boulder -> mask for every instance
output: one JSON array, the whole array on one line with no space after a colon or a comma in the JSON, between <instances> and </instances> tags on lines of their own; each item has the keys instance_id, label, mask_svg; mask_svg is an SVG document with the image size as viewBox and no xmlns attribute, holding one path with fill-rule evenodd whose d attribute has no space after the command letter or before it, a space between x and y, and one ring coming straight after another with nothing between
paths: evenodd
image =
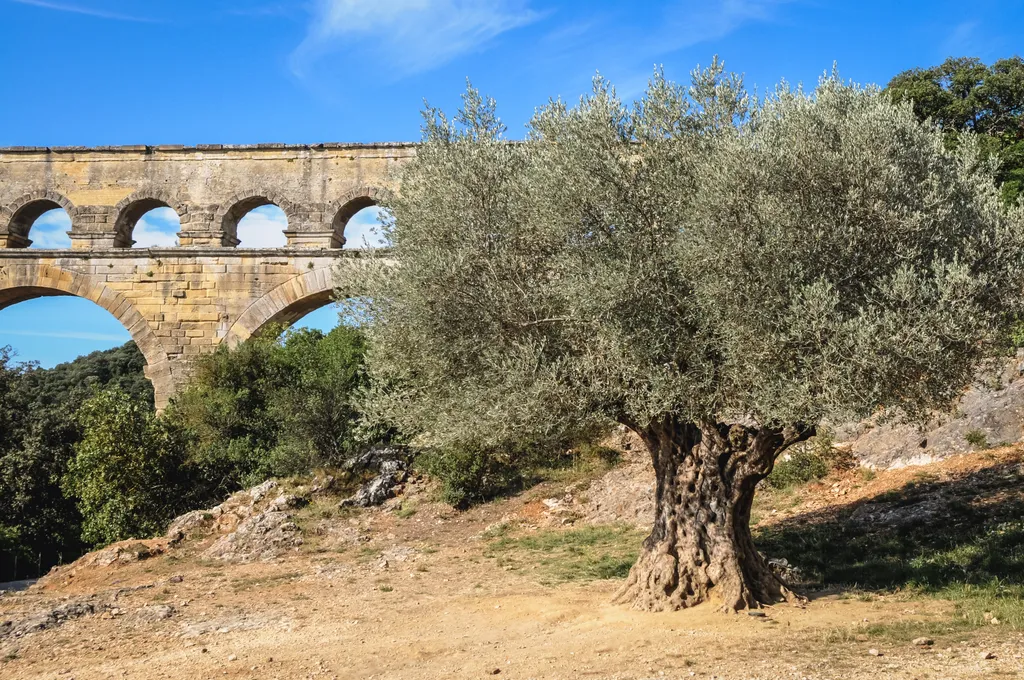
<instances>
[{"instance_id":1,"label":"boulder","mask_svg":"<svg viewBox=\"0 0 1024 680\"><path fill-rule=\"evenodd\" d=\"M397 494L408 477L410 458L408 450L397 447L372 448L351 461L349 468L355 471L376 470L376 475L370 480L362 485L355 494L341 502L340 507L367 507L380 505Z\"/></svg>"}]
</instances>

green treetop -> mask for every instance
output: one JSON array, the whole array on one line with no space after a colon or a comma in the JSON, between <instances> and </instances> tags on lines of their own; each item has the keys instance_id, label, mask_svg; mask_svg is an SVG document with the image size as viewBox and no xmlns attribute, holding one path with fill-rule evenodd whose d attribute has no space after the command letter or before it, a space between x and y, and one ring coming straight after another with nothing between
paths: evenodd
<instances>
[{"instance_id":1,"label":"green treetop","mask_svg":"<svg viewBox=\"0 0 1024 680\"><path fill-rule=\"evenodd\" d=\"M518 441L558 441L617 421L637 431L651 451L657 478L655 526L621 596L641 608L672 609L712 599L728 610L754 606L790 595L753 547L748 518L755 488L785 448L812 435L821 419L848 420L880 411L905 418L949 405L972 379L979 362L999 350L1009 323L1020 308L1024 268L1024 215L1006 209L972 136L948 150L938 129L917 121L909 105L894 105L879 91L824 78L811 94L784 85L759 102L716 62L683 88L656 73L643 99L628 107L603 80L575 106L553 101L536 113L524 143L508 143L492 102L470 89L454 119L430 108L416 159L403 169L401 193L388 198L390 257L372 269L362 302L369 305L369 370L380 386L371 409L429 445L514 446Z\"/></svg>"}]
</instances>

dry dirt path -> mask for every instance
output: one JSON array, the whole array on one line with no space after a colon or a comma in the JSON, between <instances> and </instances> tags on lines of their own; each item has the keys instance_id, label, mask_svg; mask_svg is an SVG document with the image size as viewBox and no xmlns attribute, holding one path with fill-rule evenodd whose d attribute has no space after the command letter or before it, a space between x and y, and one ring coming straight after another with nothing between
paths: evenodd
<instances>
[{"instance_id":1,"label":"dry dirt path","mask_svg":"<svg viewBox=\"0 0 1024 680\"><path fill-rule=\"evenodd\" d=\"M768 609L766 617L719 614L708 606L674 613L651 614L609 604L617 580L547 585L542 568L500 566L485 532L499 520L531 514L543 490L461 514L424 502L411 518L378 511L329 519L358 537L345 546L312 539L300 549L267 563L231 564L202 560L185 549L127 565L85 571L71 580L0 597L0 634L4 621L21 622L57 607L89 603L95 611L13 640L0 638L0 678L98 679L103 678L403 678L595 678L848 679L852 678L937 679L1024 677L1024 635L997 625L963 633L941 627L951 618L952 604L928 598L818 596L805 606L782 605ZM898 636L868 637L862 633L869 624L897 625L933 621L934 645L916 646Z\"/></svg>"}]
</instances>

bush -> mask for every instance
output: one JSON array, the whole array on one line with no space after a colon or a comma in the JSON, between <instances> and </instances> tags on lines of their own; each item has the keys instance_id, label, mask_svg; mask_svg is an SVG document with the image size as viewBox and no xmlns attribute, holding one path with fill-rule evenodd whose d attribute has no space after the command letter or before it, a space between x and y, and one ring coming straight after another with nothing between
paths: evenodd
<instances>
[{"instance_id":1,"label":"bush","mask_svg":"<svg viewBox=\"0 0 1024 680\"><path fill-rule=\"evenodd\" d=\"M803 484L826 477L833 470L848 465L847 456L843 456L834 446L832 432L824 431L815 437L797 446L791 448L787 459L777 461L772 472L764 481L768 486L775 489L784 489Z\"/></svg>"},{"instance_id":2,"label":"bush","mask_svg":"<svg viewBox=\"0 0 1024 680\"><path fill-rule=\"evenodd\" d=\"M465 446L452 446L427 450L419 454L416 460L416 466L441 484L441 500L459 509L465 509L476 503L485 502L499 496L516 491L524 486L525 478L522 461L495 451Z\"/></svg>"},{"instance_id":3,"label":"bush","mask_svg":"<svg viewBox=\"0 0 1024 680\"><path fill-rule=\"evenodd\" d=\"M134 401L151 408L153 389L143 373L145 360L133 342L121 347L88 355L50 369L43 369L31 364L14 362L11 348L0 348L0 581L39 576L55 564L74 559L88 546L81 541L81 518L74 499L66 496L61 483L75 454L74 445L82 439L81 426L76 416L80 405L98 389L116 385L131 395Z\"/></svg>"},{"instance_id":4,"label":"bush","mask_svg":"<svg viewBox=\"0 0 1024 680\"><path fill-rule=\"evenodd\" d=\"M162 531L168 522L188 503L187 494L182 492L189 487L182 471L184 446L179 434L142 404L120 389L114 388L98 393L83 404L78 415L84 434L83 439L75 447L75 454L65 478L65 488L76 500L83 518L82 534L84 541L95 544L106 544L124 539L148 537Z\"/></svg>"},{"instance_id":5,"label":"bush","mask_svg":"<svg viewBox=\"0 0 1024 680\"><path fill-rule=\"evenodd\" d=\"M289 476L308 472L316 467L337 467L365 448L365 434L358 431L360 415L354 401L367 382L362 367L366 344L360 331L343 325L326 334L313 329L290 330L278 335L271 331L232 349L223 347L199 361L190 386L175 399L165 416L190 434L192 442L189 453L189 461L202 471L207 497L220 496L272 476ZM388 432L373 432L368 445L388 438Z\"/></svg>"},{"instance_id":6,"label":"bush","mask_svg":"<svg viewBox=\"0 0 1024 680\"><path fill-rule=\"evenodd\" d=\"M966 433L965 438L966 442L976 449L990 449L986 434L982 430L974 429Z\"/></svg>"}]
</instances>

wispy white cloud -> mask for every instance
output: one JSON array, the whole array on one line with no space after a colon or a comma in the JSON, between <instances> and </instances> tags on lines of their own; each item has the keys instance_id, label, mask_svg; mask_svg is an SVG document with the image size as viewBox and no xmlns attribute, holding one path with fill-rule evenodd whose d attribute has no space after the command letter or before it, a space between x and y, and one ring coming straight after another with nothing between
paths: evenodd
<instances>
[{"instance_id":1,"label":"wispy white cloud","mask_svg":"<svg viewBox=\"0 0 1024 680\"><path fill-rule=\"evenodd\" d=\"M132 237L135 242L134 247L140 248L159 247L173 247L179 244L177 235L180 230L180 218L171 208L157 208L144 215L137 223L133 231Z\"/></svg>"},{"instance_id":2,"label":"wispy white cloud","mask_svg":"<svg viewBox=\"0 0 1024 680\"><path fill-rule=\"evenodd\" d=\"M722 38L748 23L768 21L778 7L789 0L713 0L709 2L695 2L691 0L683 0L670 6L668 19L657 42L651 47L672 51Z\"/></svg>"},{"instance_id":3,"label":"wispy white cloud","mask_svg":"<svg viewBox=\"0 0 1024 680\"><path fill-rule=\"evenodd\" d=\"M0 332L0 337L5 336L33 337L59 339L66 339L111 342L123 342L130 338L130 334L126 331L122 334L109 334L71 331L67 332L57 331L29 330L8 330L6 329Z\"/></svg>"},{"instance_id":4,"label":"wispy white cloud","mask_svg":"<svg viewBox=\"0 0 1024 680\"><path fill-rule=\"evenodd\" d=\"M528 7L527 0L316 0L306 38L292 54L291 63L294 72L302 77L322 58L339 51L366 50L379 61L386 63L400 76L432 69L458 56L481 49L498 35L536 21L542 15Z\"/></svg>"},{"instance_id":5,"label":"wispy white cloud","mask_svg":"<svg viewBox=\"0 0 1024 680\"><path fill-rule=\"evenodd\" d=\"M982 52L981 45L979 41L978 29L981 22L974 20L960 22L956 25L943 43L943 57L951 55L968 55L975 56Z\"/></svg>"},{"instance_id":6,"label":"wispy white cloud","mask_svg":"<svg viewBox=\"0 0 1024 680\"><path fill-rule=\"evenodd\" d=\"M670 0L647 13L652 18L646 27L638 28L621 13L611 12L602 15L594 14L587 23L571 24L554 30L541 40L544 50L538 50L535 60L544 60L547 68L574 67L584 64L584 70L576 72L568 89L585 89L597 68L613 82L620 97L627 100L640 96L646 88L655 64L675 52L722 39L747 25L776 21L781 7L794 0Z\"/></svg>"},{"instance_id":7,"label":"wispy white cloud","mask_svg":"<svg viewBox=\"0 0 1024 680\"><path fill-rule=\"evenodd\" d=\"M344 235L346 240L344 248L349 249L379 248L386 245L385 239L380 231L384 209L376 207L369 207L360 211L350 219L346 226Z\"/></svg>"},{"instance_id":8,"label":"wispy white cloud","mask_svg":"<svg viewBox=\"0 0 1024 680\"><path fill-rule=\"evenodd\" d=\"M33 224L30 230L29 237L33 242L31 247L35 249L58 249L71 247L71 241L67 233L71 228L71 221L66 211L58 208L47 212L40 216Z\"/></svg>"},{"instance_id":9,"label":"wispy white cloud","mask_svg":"<svg viewBox=\"0 0 1024 680\"><path fill-rule=\"evenodd\" d=\"M288 227L286 215L278 206L268 205L253 210L244 216L238 223L237 237L240 241L239 247L246 248L275 248L285 246L287 242L287 238L283 232Z\"/></svg>"},{"instance_id":10,"label":"wispy white cloud","mask_svg":"<svg viewBox=\"0 0 1024 680\"><path fill-rule=\"evenodd\" d=\"M50 2L46 0L9 0L15 3L53 10L90 16L98 18L120 21L147 23L156 23L159 21L154 19L112 12L80 5Z\"/></svg>"}]
</instances>

